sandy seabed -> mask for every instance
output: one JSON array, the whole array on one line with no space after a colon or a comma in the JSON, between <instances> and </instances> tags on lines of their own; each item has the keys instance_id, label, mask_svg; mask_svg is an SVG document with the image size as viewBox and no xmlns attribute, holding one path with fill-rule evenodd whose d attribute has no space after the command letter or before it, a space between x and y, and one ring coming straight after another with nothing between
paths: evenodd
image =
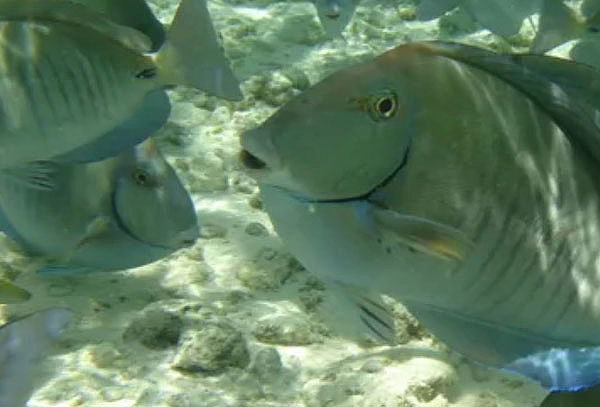
<instances>
[{"instance_id":1,"label":"sandy seabed","mask_svg":"<svg viewBox=\"0 0 600 407\"><path fill-rule=\"evenodd\" d=\"M255 182L245 175L237 162L240 133L257 125L291 97L329 73L410 40L451 39L503 50L526 45L532 34L527 28L510 43L481 30L462 13L454 13L440 20L426 23L414 21L414 6L410 0L364 0L342 39L325 40L312 3L264 0L218 0L208 4L246 98L243 102L231 103L182 87L170 92L174 110L167 126L155 137L193 196L203 234L196 245L157 263L131 271L72 277L43 278L33 272L43 262L23 256L7 238L0 238L3 255L0 271L33 293L33 299L23 304L2 307L5 319L58 304L75 310L75 316L54 353L41 365L30 407L167 407L538 407L545 391L515 376L476 366L445 349L428 334L399 305L395 305L398 346L378 346L363 339L351 340L327 321L343 320L344 310L331 305L330 293L286 251L262 209ZM169 23L178 0L152 0L151 4L161 20Z\"/></svg>"}]
</instances>

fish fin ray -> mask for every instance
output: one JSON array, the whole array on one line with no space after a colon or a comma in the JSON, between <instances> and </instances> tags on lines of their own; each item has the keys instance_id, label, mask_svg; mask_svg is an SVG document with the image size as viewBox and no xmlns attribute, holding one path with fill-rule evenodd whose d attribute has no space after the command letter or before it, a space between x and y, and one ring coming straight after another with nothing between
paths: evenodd
<instances>
[{"instance_id":1,"label":"fish fin ray","mask_svg":"<svg viewBox=\"0 0 600 407\"><path fill-rule=\"evenodd\" d=\"M3 169L0 172L1 176L10 178L12 180L26 187L38 190L47 191L51 191L57 188L54 177L58 167L53 161L35 161L14 167Z\"/></svg>"},{"instance_id":2,"label":"fish fin ray","mask_svg":"<svg viewBox=\"0 0 600 407\"><path fill-rule=\"evenodd\" d=\"M469 254L473 246L473 242L468 239L463 233L456 229L446 225L416 216L404 215L389 209L380 208L372 205L370 210L375 221L385 232L393 234L397 241L413 249L438 258L448 261L461 261Z\"/></svg>"}]
</instances>

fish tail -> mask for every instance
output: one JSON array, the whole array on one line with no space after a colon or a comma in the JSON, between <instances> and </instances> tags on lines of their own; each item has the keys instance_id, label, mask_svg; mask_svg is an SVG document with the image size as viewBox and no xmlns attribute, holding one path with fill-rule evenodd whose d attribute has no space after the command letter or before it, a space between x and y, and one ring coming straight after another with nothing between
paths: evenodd
<instances>
[{"instance_id":1,"label":"fish tail","mask_svg":"<svg viewBox=\"0 0 600 407\"><path fill-rule=\"evenodd\" d=\"M161 78L165 85L183 85L193 87L224 98L241 101L242 97L238 82L230 68L212 24L205 0L182 0L167 35L166 42L154 57Z\"/></svg>"},{"instance_id":2,"label":"fish tail","mask_svg":"<svg viewBox=\"0 0 600 407\"><path fill-rule=\"evenodd\" d=\"M574 11L561 0L544 0L540 16L538 30L532 44L530 51L536 54L541 54L552 49L563 43L574 39L581 35L587 26L586 22L576 16Z\"/></svg>"}]
</instances>

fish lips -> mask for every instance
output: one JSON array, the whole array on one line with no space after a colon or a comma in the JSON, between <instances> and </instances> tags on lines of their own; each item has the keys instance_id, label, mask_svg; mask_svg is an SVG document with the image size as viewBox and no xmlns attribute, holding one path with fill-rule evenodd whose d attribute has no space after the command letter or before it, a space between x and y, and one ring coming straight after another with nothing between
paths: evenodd
<instances>
[{"instance_id":1,"label":"fish lips","mask_svg":"<svg viewBox=\"0 0 600 407\"><path fill-rule=\"evenodd\" d=\"M241 140L242 149L239 155L240 161L244 167L254 178L261 179L269 173L275 172L281 169L281 162L270 137L267 133L261 130L261 128L257 128L246 132L242 135Z\"/></svg>"}]
</instances>

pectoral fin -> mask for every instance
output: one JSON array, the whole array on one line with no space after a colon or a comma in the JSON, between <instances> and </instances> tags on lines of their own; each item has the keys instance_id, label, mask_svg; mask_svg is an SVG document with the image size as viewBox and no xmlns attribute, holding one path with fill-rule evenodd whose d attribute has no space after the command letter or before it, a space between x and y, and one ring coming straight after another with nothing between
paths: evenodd
<instances>
[{"instance_id":1,"label":"pectoral fin","mask_svg":"<svg viewBox=\"0 0 600 407\"><path fill-rule=\"evenodd\" d=\"M452 227L426 219L414 216L404 215L389 209L380 208L372 206L372 215L374 220L377 225L388 233L392 233L399 242L408 246L414 250L449 261L459 261L464 260L471 250L473 246L473 242L469 239L460 231Z\"/></svg>"},{"instance_id":2,"label":"pectoral fin","mask_svg":"<svg viewBox=\"0 0 600 407\"><path fill-rule=\"evenodd\" d=\"M4 169L0 172L1 176L10 178L11 180L19 183L26 187L38 190L52 191L57 187L54 174L57 172L57 166L55 163L48 161L36 161L13 167Z\"/></svg>"}]
</instances>

